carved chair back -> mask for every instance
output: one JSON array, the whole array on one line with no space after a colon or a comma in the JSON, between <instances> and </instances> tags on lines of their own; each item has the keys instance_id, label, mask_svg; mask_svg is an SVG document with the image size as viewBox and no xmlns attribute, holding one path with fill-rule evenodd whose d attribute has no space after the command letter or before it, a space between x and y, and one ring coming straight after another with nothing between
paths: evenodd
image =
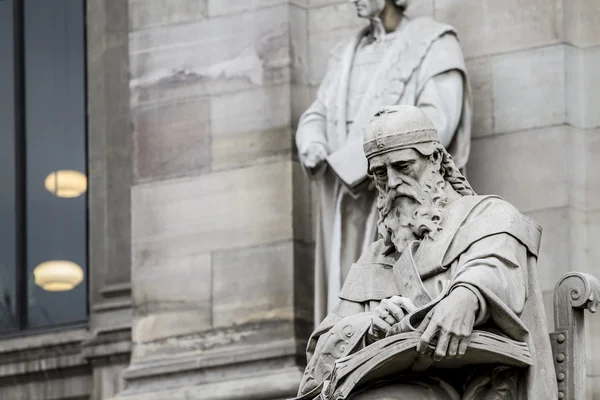
<instances>
[{"instance_id":1,"label":"carved chair back","mask_svg":"<svg viewBox=\"0 0 600 400\"><path fill-rule=\"evenodd\" d=\"M554 332L550 334L552 348L558 388L558 399L571 400L584 400L586 395L586 365L584 315L586 309L594 313L600 300L600 283L594 276L584 273L572 272L565 275L556 285L554 293Z\"/></svg>"}]
</instances>

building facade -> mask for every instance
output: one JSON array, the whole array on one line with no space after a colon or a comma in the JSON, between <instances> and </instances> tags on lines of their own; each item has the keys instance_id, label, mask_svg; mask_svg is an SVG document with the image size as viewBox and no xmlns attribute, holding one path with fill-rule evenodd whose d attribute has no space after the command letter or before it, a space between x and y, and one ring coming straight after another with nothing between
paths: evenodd
<instances>
[{"instance_id":1,"label":"building facade","mask_svg":"<svg viewBox=\"0 0 600 400\"><path fill-rule=\"evenodd\" d=\"M46 159L43 149L61 154L47 171L68 168L59 163L66 155L83 154L88 188L77 204L88 227L74 237L87 238L87 246L70 237L55 243L86 252L79 264L84 273L80 293L49 309L76 310L68 318L36 327L18 311L29 310L31 289L17 278L31 275L37 262L27 246L35 215L26 210L14 213L16 242L3 244L15 258L2 284L15 286L14 316L0 341L0 398L12 400L140 399L264 400L294 396L304 365L304 348L312 328L314 213L312 188L299 168L292 138L300 114L308 107L325 70L329 51L338 41L353 34L362 24L349 1L339 0L0 0L0 16L10 16L0 28L13 38L2 45L17 62L4 65L8 88L15 110L0 109L0 123L14 138L31 135L2 147L1 154L14 168L11 197L16 206L33 197L40 178L26 160ZM539 269L550 321L552 291L560 276L571 269L600 275L600 178L595 157L600 148L600 3L596 0L412 0L409 15L430 15L457 28L467 62L474 102L473 144L467 174L477 193L498 193L544 226ZM600 321L592 315L588 322L588 399L600 399ZM40 142L35 153L26 148L47 125L55 132L87 132L64 137L57 151ZM64 205L58 206L48 226L63 227L44 233L50 239L64 231ZM61 55L60 48L82 49L81 56L42 59L39 54ZM85 137L86 149L69 148ZM42 82L63 82L64 86L48 88ZM58 21L43 31L43 21ZM73 114L74 125L64 125Z\"/></svg>"}]
</instances>

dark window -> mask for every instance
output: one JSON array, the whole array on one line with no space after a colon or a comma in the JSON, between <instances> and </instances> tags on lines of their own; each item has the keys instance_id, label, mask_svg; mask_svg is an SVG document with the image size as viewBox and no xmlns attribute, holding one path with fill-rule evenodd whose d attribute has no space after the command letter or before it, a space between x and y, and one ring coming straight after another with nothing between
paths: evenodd
<instances>
[{"instance_id":1,"label":"dark window","mask_svg":"<svg viewBox=\"0 0 600 400\"><path fill-rule=\"evenodd\" d=\"M85 70L85 0L0 0L0 156L3 161L0 177L3 193L0 203L0 217L3 223L0 227L0 331L23 330L83 322L87 319L87 204Z\"/></svg>"}]
</instances>

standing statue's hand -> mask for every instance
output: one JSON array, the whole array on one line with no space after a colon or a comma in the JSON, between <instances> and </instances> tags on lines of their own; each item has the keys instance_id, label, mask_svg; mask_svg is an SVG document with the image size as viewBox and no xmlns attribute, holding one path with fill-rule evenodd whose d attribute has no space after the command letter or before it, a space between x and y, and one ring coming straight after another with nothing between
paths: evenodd
<instances>
[{"instance_id":1,"label":"standing statue's hand","mask_svg":"<svg viewBox=\"0 0 600 400\"><path fill-rule=\"evenodd\" d=\"M398 296L392 296L391 298L382 300L378 306L373 310L371 326L367 333L369 341L372 342L384 338L393 325L401 321L407 313L414 311L416 308L413 303L409 298Z\"/></svg>"},{"instance_id":2,"label":"standing statue's hand","mask_svg":"<svg viewBox=\"0 0 600 400\"><path fill-rule=\"evenodd\" d=\"M306 168L310 170L314 170L319 168L325 160L327 156L327 149L323 144L314 142L316 143L311 143L303 149L300 155L303 163Z\"/></svg>"},{"instance_id":3,"label":"standing statue's hand","mask_svg":"<svg viewBox=\"0 0 600 400\"><path fill-rule=\"evenodd\" d=\"M434 343L433 340L437 335L437 343L433 356L434 361L439 361L447 356L449 358L464 355L467 349L477 313L479 308L479 303L476 295L470 290L464 287L457 287L444 299L431 310L427 315L420 326L425 328L417 346L417 351L422 354L426 353L429 345Z\"/></svg>"}]
</instances>

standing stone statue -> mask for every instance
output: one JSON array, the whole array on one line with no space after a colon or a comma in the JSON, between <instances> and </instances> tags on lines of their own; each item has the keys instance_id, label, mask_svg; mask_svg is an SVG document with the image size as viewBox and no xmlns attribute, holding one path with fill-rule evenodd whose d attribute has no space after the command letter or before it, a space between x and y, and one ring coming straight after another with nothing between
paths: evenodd
<instances>
[{"instance_id":1,"label":"standing stone statue","mask_svg":"<svg viewBox=\"0 0 600 400\"><path fill-rule=\"evenodd\" d=\"M361 17L371 22L353 38L335 47L331 55L327 72L318 91L316 100L301 117L296 137L300 160L308 175L316 181L319 187L319 217L315 263L315 318L318 324L335 303L342 284L348 272L347 268L376 237L376 195L367 177L366 160L362 151L361 128L365 126L378 108L384 105L397 104L416 105L427 113L437 129L441 142L451 153L458 168L464 168L469 155L471 110L464 58L454 28L424 17L412 19L403 14L409 0L353 0Z\"/></svg>"},{"instance_id":2,"label":"standing stone statue","mask_svg":"<svg viewBox=\"0 0 600 400\"><path fill-rule=\"evenodd\" d=\"M438 139L435 126L423 111L413 106L389 106L376 113L365 133L364 150L377 190L378 230L382 238L370 245L352 267L334 308L312 334L307 348L308 362L298 395L311 399L394 400L556 399L558 395L550 341L536 268L541 232L540 226L497 196L477 196ZM349 397L336 395L345 388L352 388Z\"/></svg>"}]
</instances>

